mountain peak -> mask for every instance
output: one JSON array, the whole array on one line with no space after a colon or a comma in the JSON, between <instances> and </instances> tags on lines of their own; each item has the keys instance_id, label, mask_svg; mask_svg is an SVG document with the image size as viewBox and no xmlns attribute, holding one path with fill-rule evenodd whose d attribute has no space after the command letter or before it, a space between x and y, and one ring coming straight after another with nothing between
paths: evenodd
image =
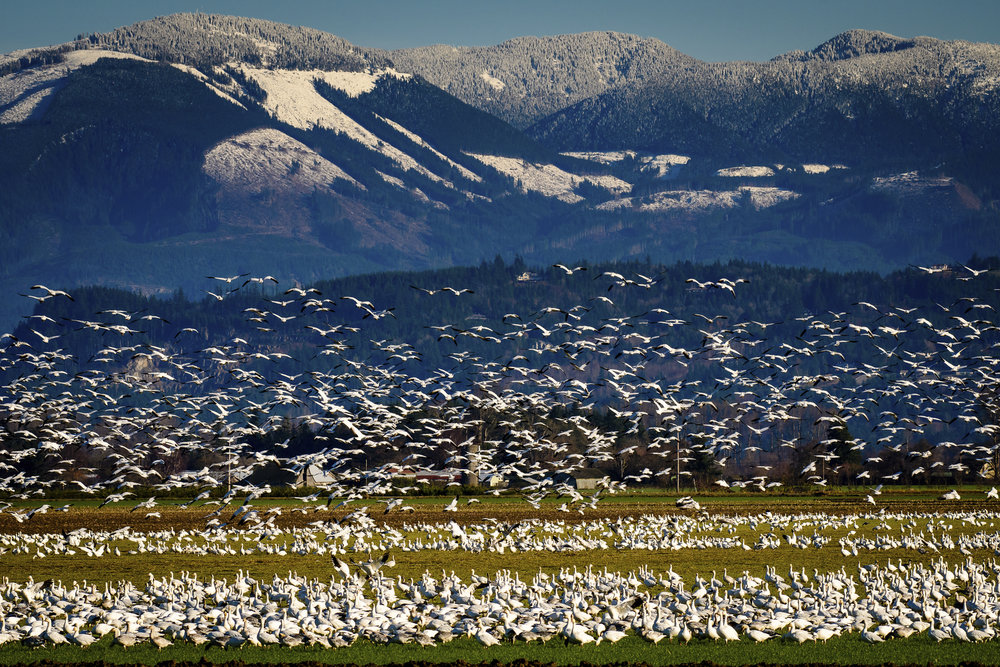
<instances>
[{"instance_id":1,"label":"mountain peak","mask_svg":"<svg viewBox=\"0 0 1000 667\"><path fill-rule=\"evenodd\" d=\"M853 29L841 33L821 44L806 54L806 58L831 61L836 60L844 60L866 55L898 51L910 48L916 45L916 41L912 39L904 39L885 32L860 29Z\"/></svg>"},{"instance_id":2,"label":"mountain peak","mask_svg":"<svg viewBox=\"0 0 1000 667\"><path fill-rule=\"evenodd\" d=\"M159 17L118 28L108 33L90 35L87 41L99 48L130 53L154 60L212 66L234 61L260 66L288 69L312 69L353 71L391 67L391 62L378 51L359 47L335 35L308 27L294 26L255 18L197 13L178 13Z\"/></svg>"}]
</instances>

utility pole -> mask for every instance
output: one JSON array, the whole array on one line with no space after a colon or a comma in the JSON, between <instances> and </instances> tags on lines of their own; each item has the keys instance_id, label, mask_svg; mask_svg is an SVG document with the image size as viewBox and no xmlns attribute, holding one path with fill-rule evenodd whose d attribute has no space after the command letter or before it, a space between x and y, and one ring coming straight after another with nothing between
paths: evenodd
<instances>
[{"instance_id":1,"label":"utility pole","mask_svg":"<svg viewBox=\"0 0 1000 667\"><path fill-rule=\"evenodd\" d=\"M681 441L679 435L677 439L676 462L676 487L678 495L680 494L680 487L681 465Z\"/></svg>"}]
</instances>

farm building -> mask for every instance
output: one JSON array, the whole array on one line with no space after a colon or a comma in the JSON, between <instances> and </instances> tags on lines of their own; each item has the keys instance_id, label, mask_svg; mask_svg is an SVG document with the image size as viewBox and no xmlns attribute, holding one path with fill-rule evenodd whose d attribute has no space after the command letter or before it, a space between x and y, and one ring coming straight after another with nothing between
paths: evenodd
<instances>
[{"instance_id":1,"label":"farm building","mask_svg":"<svg viewBox=\"0 0 1000 667\"><path fill-rule=\"evenodd\" d=\"M580 490L591 489L596 489L599 482L607 478L607 473L598 469L590 468L579 470L572 474L572 478L576 488Z\"/></svg>"},{"instance_id":2,"label":"farm building","mask_svg":"<svg viewBox=\"0 0 1000 667\"><path fill-rule=\"evenodd\" d=\"M292 485L298 487L319 487L334 483L336 479L325 472L319 466L313 465L309 465L299 471Z\"/></svg>"}]
</instances>

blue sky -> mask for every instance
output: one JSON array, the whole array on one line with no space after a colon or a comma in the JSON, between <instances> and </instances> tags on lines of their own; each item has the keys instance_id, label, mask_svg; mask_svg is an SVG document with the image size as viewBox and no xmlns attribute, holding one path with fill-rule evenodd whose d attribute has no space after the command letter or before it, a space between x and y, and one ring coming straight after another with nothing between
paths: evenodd
<instances>
[{"instance_id":1,"label":"blue sky","mask_svg":"<svg viewBox=\"0 0 1000 667\"><path fill-rule=\"evenodd\" d=\"M764 60L793 49L808 49L851 27L881 30L905 37L925 35L941 38L1000 43L1000 1L991 0L512 0L486 2L479 0L287 0L280 2L257 0L46 0L30 2L3 0L0 27L0 53L72 40L79 33L102 32L160 15L189 10L250 16L329 31L362 46L400 48L440 43L459 45L489 45L522 35L549 35L598 30L612 30L658 38L685 53L704 60Z\"/></svg>"}]
</instances>

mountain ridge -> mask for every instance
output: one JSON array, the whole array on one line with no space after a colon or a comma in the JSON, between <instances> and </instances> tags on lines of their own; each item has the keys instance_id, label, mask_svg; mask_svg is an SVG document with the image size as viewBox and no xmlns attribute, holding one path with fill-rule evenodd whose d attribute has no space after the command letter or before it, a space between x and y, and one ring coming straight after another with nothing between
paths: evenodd
<instances>
[{"instance_id":1,"label":"mountain ridge","mask_svg":"<svg viewBox=\"0 0 1000 667\"><path fill-rule=\"evenodd\" d=\"M611 261L649 255L658 261L744 259L840 269L890 270L911 263L965 261L974 251L996 253L999 189L991 170L996 161L998 47L859 31L844 32L807 53L790 53L764 63L704 63L655 40L610 32L511 40L495 47L385 51L362 48L321 31L239 17L183 13L0 59L0 180L7 186L0 196L0 287L12 295L32 282L131 286L152 293L197 289L199 275L252 271L305 282L363 272L472 264L499 255L544 264L575 256ZM454 72L455 93L429 78L466 53L468 61ZM578 97L521 131L527 120ZM11 322L19 306L8 300L2 320ZM516 92L511 72L526 80ZM492 102L474 90L497 93Z\"/></svg>"},{"instance_id":2,"label":"mountain ridge","mask_svg":"<svg viewBox=\"0 0 1000 667\"><path fill-rule=\"evenodd\" d=\"M922 39L913 41L905 48L827 57L837 49L855 51L856 35L846 34L845 40L832 39L803 58L753 63L713 63L659 77L656 81L619 87L570 106L534 124L527 132L539 140L565 150L584 150L626 145L649 150L673 149L722 152L728 146L731 159L802 159L806 152L819 161L843 161L864 142L875 143L867 152L925 153L928 166L947 159L950 148L998 151L998 143L993 140L1000 118L1000 46Z\"/></svg>"},{"instance_id":3,"label":"mountain ridge","mask_svg":"<svg viewBox=\"0 0 1000 667\"><path fill-rule=\"evenodd\" d=\"M797 51L777 56L771 61L799 59L831 60L844 60L865 55L872 55L904 50L924 43L941 41L928 37L902 38L883 31L858 29L851 29L836 35L808 52Z\"/></svg>"},{"instance_id":4,"label":"mountain ridge","mask_svg":"<svg viewBox=\"0 0 1000 667\"><path fill-rule=\"evenodd\" d=\"M457 47L439 45L387 52L394 62L424 76L429 81L460 98L500 117L521 129L560 108L625 83L643 80L661 71L690 66L698 61L659 40L621 33L592 31L584 33L546 37L518 37L490 47Z\"/></svg>"},{"instance_id":5,"label":"mountain ridge","mask_svg":"<svg viewBox=\"0 0 1000 667\"><path fill-rule=\"evenodd\" d=\"M122 50L153 60L190 63L201 67L221 64L233 60L276 68L297 69L334 69L342 71L356 71L366 67L380 68L392 65L377 50L360 47L330 33L302 26L293 26L265 20L235 16L197 13L179 13L151 19L103 33L92 34L84 39L91 45L110 50Z\"/></svg>"}]
</instances>

